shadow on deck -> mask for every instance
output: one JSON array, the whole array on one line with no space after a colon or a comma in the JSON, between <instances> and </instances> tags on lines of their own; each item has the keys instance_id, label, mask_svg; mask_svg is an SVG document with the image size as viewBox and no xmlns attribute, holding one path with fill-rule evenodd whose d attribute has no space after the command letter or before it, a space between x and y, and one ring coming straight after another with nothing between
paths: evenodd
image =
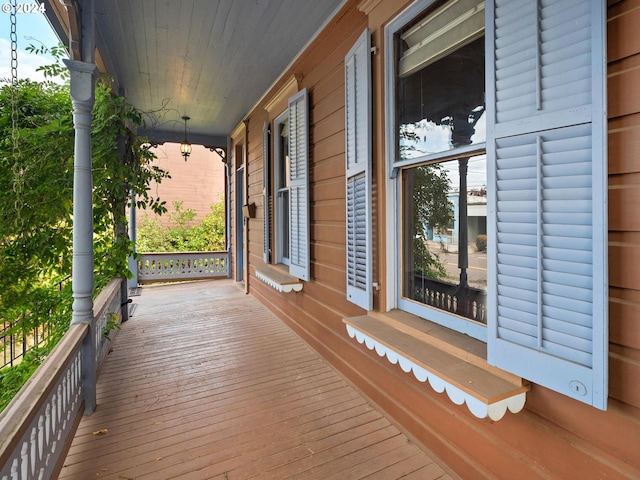
<instances>
[{"instance_id":1,"label":"shadow on deck","mask_svg":"<svg viewBox=\"0 0 640 480\"><path fill-rule=\"evenodd\" d=\"M396 428L329 365L270 312L227 279L160 286L146 286L134 301L137 306L131 319L123 325L98 380L98 406L95 413L82 419L61 473L61 479L217 479L232 480L255 477L269 479L301 478L312 479L450 479L443 469Z\"/></svg>"}]
</instances>

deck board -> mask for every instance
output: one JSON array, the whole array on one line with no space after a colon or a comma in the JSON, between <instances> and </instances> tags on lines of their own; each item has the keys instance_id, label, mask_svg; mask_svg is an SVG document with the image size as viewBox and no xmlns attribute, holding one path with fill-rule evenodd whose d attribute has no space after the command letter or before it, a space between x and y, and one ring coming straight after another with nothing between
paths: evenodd
<instances>
[{"instance_id":1,"label":"deck board","mask_svg":"<svg viewBox=\"0 0 640 480\"><path fill-rule=\"evenodd\" d=\"M430 456L423 452L318 355L262 305L227 280L143 287L133 317L122 326L100 375L97 390L98 407L93 414L82 419L59 479L194 479L303 479L418 478L422 480L452 478Z\"/></svg>"}]
</instances>

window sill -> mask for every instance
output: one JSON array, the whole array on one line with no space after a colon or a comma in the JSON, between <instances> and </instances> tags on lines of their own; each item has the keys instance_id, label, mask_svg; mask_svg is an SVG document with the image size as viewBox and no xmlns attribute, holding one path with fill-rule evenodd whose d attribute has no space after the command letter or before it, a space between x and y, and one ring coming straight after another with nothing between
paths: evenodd
<instances>
[{"instance_id":1,"label":"window sill","mask_svg":"<svg viewBox=\"0 0 640 480\"><path fill-rule=\"evenodd\" d=\"M412 372L419 381L428 382L437 393L445 392L456 405L465 404L477 418L489 418L496 421L503 417L507 409L513 413L519 412L524 406L529 385L520 378L486 364L486 345L482 342L401 311L393 311L388 313L370 312L366 315L343 319L349 335L382 357L386 356L391 364L398 363L405 373Z\"/></svg>"},{"instance_id":2,"label":"window sill","mask_svg":"<svg viewBox=\"0 0 640 480\"><path fill-rule=\"evenodd\" d=\"M286 272L277 268L269 266L265 266L256 268L256 277L280 292L287 293L294 291L299 293L303 288L303 282L299 279L290 275Z\"/></svg>"}]
</instances>

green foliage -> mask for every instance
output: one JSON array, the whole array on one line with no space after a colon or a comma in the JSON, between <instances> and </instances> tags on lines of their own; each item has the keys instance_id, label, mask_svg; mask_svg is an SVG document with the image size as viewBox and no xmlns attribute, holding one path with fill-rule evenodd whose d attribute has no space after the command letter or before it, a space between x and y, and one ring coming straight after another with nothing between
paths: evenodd
<instances>
[{"instance_id":1,"label":"green foliage","mask_svg":"<svg viewBox=\"0 0 640 480\"><path fill-rule=\"evenodd\" d=\"M21 363L13 367L0 370L0 411L3 410L31 376L46 355L41 349L34 349L27 353L27 355L23 358Z\"/></svg>"},{"instance_id":2,"label":"green foliage","mask_svg":"<svg viewBox=\"0 0 640 480\"><path fill-rule=\"evenodd\" d=\"M446 228L453 220L453 210L452 205L447 196L451 186L445 171L441 164L434 163L419 166L410 170L411 176L412 195L409 199L412 219L411 227L412 231L404 233L410 234L412 239L413 263L416 272L420 272L427 277L439 279L446 277L446 270L440 261L437 254L430 252L424 237L425 229L430 228L436 230ZM413 153L426 154L418 149L420 139L412 125L401 125L399 132L401 140L399 147L399 154L402 159L411 158Z\"/></svg>"},{"instance_id":3,"label":"green foliage","mask_svg":"<svg viewBox=\"0 0 640 480\"><path fill-rule=\"evenodd\" d=\"M434 253L429 250L427 242L425 242L423 237L415 237L413 240L413 246L414 264L415 272L425 277L436 279L443 279L447 276L447 272L437 253Z\"/></svg>"},{"instance_id":4,"label":"green foliage","mask_svg":"<svg viewBox=\"0 0 640 480\"><path fill-rule=\"evenodd\" d=\"M171 252L194 251L217 251L226 249L225 236L225 212L224 201L221 200L211 205L211 211L200 223L195 222L196 213L191 209L182 209L183 202L179 201L174 202L174 211L169 216L170 224L164 229L157 219L145 217L140 221L137 234L137 251L142 252Z\"/></svg>"},{"instance_id":5,"label":"green foliage","mask_svg":"<svg viewBox=\"0 0 640 480\"><path fill-rule=\"evenodd\" d=\"M217 251L226 250L225 207L224 199L217 202L210 206L211 211L203 220L201 224L203 231L207 233L210 243L208 250L213 251Z\"/></svg>"},{"instance_id":6,"label":"green foliage","mask_svg":"<svg viewBox=\"0 0 640 480\"><path fill-rule=\"evenodd\" d=\"M19 366L0 370L0 410L6 397L10 398L68 328L71 317L71 284L60 291L53 287L57 280L71 275L72 251L72 223L74 126L68 85L22 80L15 85L0 86L0 241L0 325L15 323L14 330L22 332L43 325L52 331L50 342L26 356ZM137 127L144 125L143 114L121 97L115 96L107 81L97 83L92 128L93 193L95 271L95 292L99 292L114 275L129 276L126 259L133 250L126 234L125 209L131 194L135 195L137 209L149 208L159 214L166 212L164 202L149 193L149 184L169 177L168 173L153 164L154 156L143 138L136 134ZM57 60L55 64L43 68L46 75L68 77L60 60L65 51L61 46L50 50L43 47L30 47L33 53L52 53Z\"/></svg>"},{"instance_id":7,"label":"green foliage","mask_svg":"<svg viewBox=\"0 0 640 480\"><path fill-rule=\"evenodd\" d=\"M96 238L94 249L95 257L103 259L96 266L98 276L107 280L115 275L129 276L127 257L133 250L133 246L126 235L117 233L119 228L123 234L127 224L126 209L131 197L136 199L136 207L140 209L151 208L157 215L166 212L165 202L151 195L149 187L151 182L160 183L169 173L153 164L155 158L144 138L139 137L135 132L135 128L144 124L142 114L123 98L115 95L106 81L100 81L96 89L96 100L93 112L92 139L94 196L94 231Z\"/></svg>"},{"instance_id":8,"label":"green foliage","mask_svg":"<svg viewBox=\"0 0 640 480\"><path fill-rule=\"evenodd\" d=\"M478 235L475 242L477 248L479 252L483 252L486 251L487 247L487 236L485 235Z\"/></svg>"},{"instance_id":9,"label":"green foliage","mask_svg":"<svg viewBox=\"0 0 640 480\"><path fill-rule=\"evenodd\" d=\"M42 71L46 79L47 78L59 78L65 80L69 80L70 76L70 72L61 61L67 54L67 51L65 45L59 45L51 47L47 47L43 45L38 46L32 45L26 46L26 51L35 55L46 55L48 54L54 57L55 63L39 67L36 71Z\"/></svg>"},{"instance_id":10,"label":"green foliage","mask_svg":"<svg viewBox=\"0 0 640 480\"><path fill-rule=\"evenodd\" d=\"M428 226L435 229L443 229L450 225L454 220L453 209L452 205L448 198L448 194L451 188L450 181L444 169L441 164L430 164L428 165L423 165L413 169L413 188L414 214L416 218L416 228L422 231Z\"/></svg>"},{"instance_id":11,"label":"green foliage","mask_svg":"<svg viewBox=\"0 0 640 480\"><path fill-rule=\"evenodd\" d=\"M73 164L73 129L68 88L50 83L38 83L23 79L17 86L17 120L18 148L14 149L11 120L11 86L6 85L0 88L0 194L0 209L3 213L0 219L0 319L4 320L17 318L27 305L39 305L46 296L41 290L53 278L69 274L71 267L71 250L67 245L72 233L71 211Z\"/></svg>"},{"instance_id":12,"label":"green foliage","mask_svg":"<svg viewBox=\"0 0 640 480\"><path fill-rule=\"evenodd\" d=\"M22 319L27 321L19 321L14 329L18 332L41 325L41 335L46 328L47 342L38 347L31 349L17 365L0 370L0 411L2 411L62 337L68 329L71 316L71 306L72 298L71 283L67 282L62 289L57 289L52 285L42 285L37 289L40 295L44 297L40 303L27 306L33 310L23 313ZM42 325L42 318L46 315L46 325Z\"/></svg>"},{"instance_id":13,"label":"green foliage","mask_svg":"<svg viewBox=\"0 0 640 480\"><path fill-rule=\"evenodd\" d=\"M429 227L435 230L446 228L453 220L453 210L452 205L447 196L450 189L450 182L444 170L440 164L431 164L417 167L411 170L413 186L411 205L413 217L412 227L413 249L415 270L430 278L443 279L446 275L446 271L437 254L430 252L424 237L425 229Z\"/></svg>"},{"instance_id":14,"label":"green foliage","mask_svg":"<svg viewBox=\"0 0 640 480\"><path fill-rule=\"evenodd\" d=\"M101 333L104 338L110 341L111 340L110 336L112 331L121 329L119 318L117 314L113 312L109 312L109 318L103 328Z\"/></svg>"}]
</instances>

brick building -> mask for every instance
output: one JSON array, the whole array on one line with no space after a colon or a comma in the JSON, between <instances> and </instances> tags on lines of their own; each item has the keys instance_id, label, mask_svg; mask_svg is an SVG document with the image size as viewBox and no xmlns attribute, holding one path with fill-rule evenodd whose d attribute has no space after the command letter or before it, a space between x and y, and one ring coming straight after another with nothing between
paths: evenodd
<instances>
[{"instance_id":1,"label":"brick building","mask_svg":"<svg viewBox=\"0 0 640 480\"><path fill-rule=\"evenodd\" d=\"M173 210L173 201L182 201L183 211L190 208L197 212L196 220L201 221L210 211L210 205L224 199L225 170L224 165L219 155L200 145L193 145L192 153L185 162L180 153L180 145L176 143L166 143L160 145L153 150L157 157L156 165L170 172L171 178L165 180L160 184L153 183L150 188L153 195L158 195L167 205L168 213L158 217L162 225L166 226L169 221L169 215ZM139 212L139 221L146 216L156 216L150 211L145 212Z\"/></svg>"}]
</instances>

